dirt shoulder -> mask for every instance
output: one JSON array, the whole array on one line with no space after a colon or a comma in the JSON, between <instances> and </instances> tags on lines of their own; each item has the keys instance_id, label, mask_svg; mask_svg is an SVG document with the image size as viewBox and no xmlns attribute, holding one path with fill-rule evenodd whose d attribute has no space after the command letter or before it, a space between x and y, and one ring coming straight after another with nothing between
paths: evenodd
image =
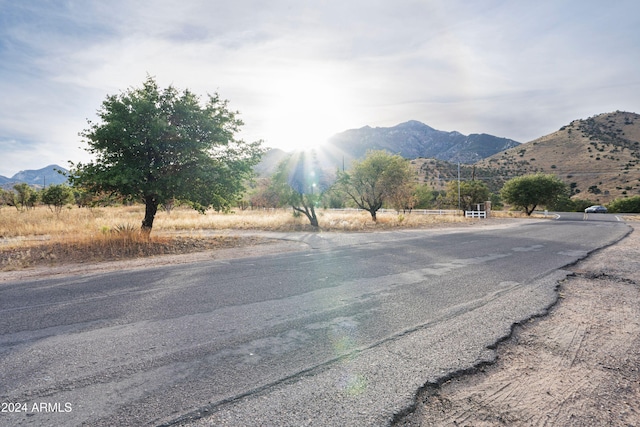
<instances>
[{"instance_id":1,"label":"dirt shoulder","mask_svg":"<svg viewBox=\"0 0 640 427\"><path fill-rule=\"evenodd\" d=\"M46 255L52 252L50 248L45 250L40 249L44 255L40 257L30 253L31 257L36 258L36 262L32 262L28 267L11 269L4 271L0 271L0 283L19 280L39 279L82 274L99 274L113 271L148 268L169 265L184 264L202 261L240 258L295 251L304 250L299 242L250 236L242 237L231 237L215 235L211 237L190 238L182 239L183 244L176 246L174 239L169 253L161 247L155 249L158 253L150 253L146 247L147 253L143 253L138 256L125 254L108 260L85 259L76 252L63 258L59 256L49 260Z\"/></svg>"},{"instance_id":2,"label":"dirt shoulder","mask_svg":"<svg viewBox=\"0 0 640 427\"><path fill-rule=\"evenodd\" d=\"M512 338L499 346L497 362L473 374L451 380L440 386L426 389L419 398L417 411L396 425L407 426L640 426L640 226L636 225L630 235L613 246L602 249L569 269L575 273L560 285L560 300L547 315L515 329Z\"/></svg>"}]
</instances>

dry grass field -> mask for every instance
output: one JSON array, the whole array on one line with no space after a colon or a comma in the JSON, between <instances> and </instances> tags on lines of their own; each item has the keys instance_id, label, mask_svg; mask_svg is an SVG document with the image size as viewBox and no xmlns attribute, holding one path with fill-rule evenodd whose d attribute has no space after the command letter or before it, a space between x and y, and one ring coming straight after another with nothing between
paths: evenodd
<instances>
[{"instance_id":1,"label":"dry grass field","mask_svg":"<svg viewBox=\"0 0 640 427\"><path fill-rule=\"evenodd\" d=\"M0 209L0 270L12 270L36 265L59 264L66 262L93 262L155 255L184 253L255 244L260 238L235 236L227 230L296 231L313 231L305 217L294 217L290 209L276 210L252 210L223 213L210 211L203 215L191 209L177 208L169 212L159 212L156 217L153 230L150 236L142 235L139 230L144 213L144 206L92 208L69 208L57 215L44 206L20 212L8 207ZM445 215L399 214L392 212L379 213L377 223L373 222L368 212L356 211L330 211L321 210L318 212L321 231L371 231L398 228L420 228L456 224L466 224L477 222L457 215ZM502 215L519 216L516 212Z\"/></svg>"}]
</instances>

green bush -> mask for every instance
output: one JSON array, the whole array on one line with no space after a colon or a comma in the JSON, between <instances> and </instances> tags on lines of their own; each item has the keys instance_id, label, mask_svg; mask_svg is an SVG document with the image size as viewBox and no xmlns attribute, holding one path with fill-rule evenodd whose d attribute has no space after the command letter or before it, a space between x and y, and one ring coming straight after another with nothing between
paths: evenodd
<instances>
[{"instance_id":1,"label":"green bush","mask_svg":"<svg viewBox=\"0 0 640 427\"><path fill-rule=\"evenodd\" d=\"M48 205L50 209L59 214L64 206L74 200L72 189L66 185L62 184L58 184L56 185L51 185L41 191L41 198L42 202Z\"/></svg>"},{"instance_id":2,"label":"green bush","mask_svg":"<svg viewBox=\"0 0 640 427\"><path fill-rule=\"evenodd\" d=\"M577 212L584 212L585 209L590 206L598 204L599 203L586 199L572 199L572 202L574 207L574 211Z\"/></svg>"},{"instance_id":3,"label":"green bush","mask_svg":"<svg viewBox=\"0 0 640 427\"><path fill-rule=\"evenodd\" d=\"M608 206L609 212L616 213L640 213L640 196L632 196L634 197L617 199L611 202Z\"/></svg>"}]
</instances>

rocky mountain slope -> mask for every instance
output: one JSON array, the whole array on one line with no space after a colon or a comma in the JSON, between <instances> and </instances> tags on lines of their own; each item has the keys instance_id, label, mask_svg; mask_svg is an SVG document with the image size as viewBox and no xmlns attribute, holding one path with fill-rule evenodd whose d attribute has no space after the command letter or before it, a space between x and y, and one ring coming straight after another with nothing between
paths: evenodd
<instances>
[{"instance_id":1,"label":"rocky mountain slope","mask_svg":"<svg viewBox=\"0 0 640 427\"><path fill-rule=\"evenodd\" d=\"M332 137L328 142L328 149L341 152L350 158L359 158L364 156L368 149L386 150L394 154L399 154L407 159L424 158L432 158L457 163L472 163L507 149L521 145L515 141L486 134L472 134L467 136L455 131L451 132L439 131L417 121L409 121L393 127L386 128L382 127L373 128L368 126L358 129L347 130Z\"/></svg>"},{"instance_id":2,"label":"rocky mountain slope","mask_svg":"<svg viewBox=\"0 0 640 427\"><path fill-rule=\"evenodd\" d=\"M56 165L50 165L41 169L35 170L26 170L18 172L10 178L2 176L0 176L0 185L4 188L10 188L17 183L25 183L37 187L42 187L54 184L66 183L67 179L57 171L60 171L66 172L66 169Z\"/></svg>"},{"instance_id":3,"label":"rocky mountain slope","mask_svg":"<svg viewBox=\"0 0 640 427\"><path fill-rule=\"evenodd\" d=\"M393 127L379 127L373 128L368 126L358 129L348 130L335 135L320 149L314 151L317 158L323 166L329 170L335 170L344 167L348 167L353 160L364 157L368 150L385 150L393 154L399 154L408 159L429 158L456 163L469 164L510 148L520 146L519 142L486 134L472 134L467 136L457 132L448 132L436 130L418 121L409 121ZM268 176L274 171L276 166L287 154L281 150L274 149L266 153L262 161L255 169L260 176Z\"/></svg>"},{"instance_id":4,"label":"rocky mountain slope","mask_svg":"<svg viewBox=\"0 0 640 427\"><path fill-rule=\"evenodd\" d=\"M328 145L315 154L329 171L349 166L350 160L363 156L368 149L385 149L392 153L398 153L409 159L418 173L418 180L437 190L443 190L449 181L457 180L460 160L460 176L462 180L476 179L485 181L492 191L498 191L506 180L524 174L541 172L554 174L567 183L574 197L604 204L616 198L640 195L640 115L630 112L617 111L598 115L585 119L575 120L555 132L523 144L511 140L480 134L465 136L456 132L438 131L420 122L410 121L391 128L364 128L346 131L333 137ZM0 176L0 186L10 189L16 182L26 182L37 187L66 181L56 170L65 170L55 164L42 169L23 171L10 178ZM270 150L255 170L262 176L269 176L278 164L288 154L281 150Z\"/></svg>"},{"instance_id":5,"label":"rocky mountain slope","mask_svg":"<svg viewBox=\"0 0 640 427\"><path fill-rule=\"evenodd\" d=\"M564 181L570 186L573 197L590 200L600 203L606 203L616 198L640 195L640 115L629 112L618 112L600 114L583 120L575 120L555 132L519 146L501 152L476 163L478 170L490 171L487 179L502 181L518 175L541 172L554 174Z\"/></svg>"}]
</instances>

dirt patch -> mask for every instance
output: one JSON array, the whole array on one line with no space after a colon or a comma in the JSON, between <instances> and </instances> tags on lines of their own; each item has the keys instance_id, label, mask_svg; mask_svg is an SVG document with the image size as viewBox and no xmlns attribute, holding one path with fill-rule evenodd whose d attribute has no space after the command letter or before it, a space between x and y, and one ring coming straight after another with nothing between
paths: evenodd
<instances>
[{"instance_id":1,"label":"dirt patch","mask_svg":"<svg viewBox=\"0 0 640 427\"><path fill-rule=\"evenodd\" d=\"M560 285L560 302L545 316L516 329L511 339L499 346L497 362L473 374L453 379L439 386L429 387L420 395L416 412L396 424L404 426L640 426L640 232L637 225L634 232L615 245L597 252L573 267L574 275Z\"/></svg>"},{"instance_id":2,"label":"dirt patch","mask_svg":"<svg viewBox=\"0 0 640 427\"><path fill-rule=\"evenodd\" d=\"M21 249L0 251L0 283L8 281L44 278L66 275L103 273L110 271L189 263L217 259L225 259L256 256L301 250L301 245L297 242L287 241L256 236L234 236L216 235L214 236L171 236L145 243L140 242L128 243L124 249L115 248L109 251L100 250L96 251L84 250L68 245L44 244Z\"/></svg>"},{"instance_id":3,"label":"dirt patch","mask_svg":"<svg viewBox=\"0 0 640 427\"><path fill-rule=\"evenodd\" d=\"M0 250L0 269L7 270L45 265L50 265L84 262L98 262L164 255L182 254L260 244L263 239L251 237L225 236L196 237L182 236L164 236L159 238L137 239L120 239L61 242L46 242L38 244L31 244L24 247Z\"/></svg>"}]
</instances>

